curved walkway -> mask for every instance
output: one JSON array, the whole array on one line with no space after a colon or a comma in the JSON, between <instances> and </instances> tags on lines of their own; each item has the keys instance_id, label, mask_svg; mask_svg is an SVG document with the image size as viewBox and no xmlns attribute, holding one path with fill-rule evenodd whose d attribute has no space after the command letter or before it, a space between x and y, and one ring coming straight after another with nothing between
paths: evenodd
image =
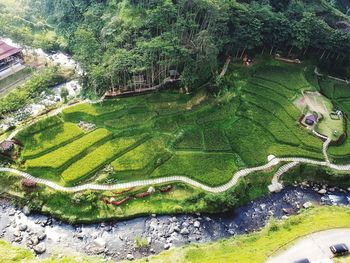
<instances>
[{"instance_id":1,"label":"curved walkway","mask_svg":"<svg viewBox=\"0 0 350 263\"><path fill-rule=\"evenodd\" d=\"M72 187L65 187L48 180L35 177L27 173L11 168L0 167L0 172L9 172L28 179L40 184L43 184L57 191L76 192L87 190L99 190L101 191L122 189L143 186L149 186L159 184L177 182L182 182L212 193L220 193L226 191L237 184L238 180L242 177L244 177L254 172L263 171L273 167L282 162L290 163L288 165L282 166L276 174L274 178L278 181L278 178L289 169L298 164L303 163L327 167L339 171L350 171L350 164L346 165L340 165L332 164L326 161L319 161L306 158L290 157L286 158L274 158L264 165L251 168L243 169L235 173L231 180L225 184L217 187L210 187L201 183L184 176L174 176L151 179L135 181L110 185L84 184Z\"/></svg>"},{"instance_id":2,"label":"curved walkway","mask_svg":"<svg viewBox=\"0 0 350 263\"><path fill-rule=\"evenodd\" d=\"M121 183L110 185L87 184L71 187L65 187L49 180L35 177L25 172L12 168L0 167L0 172L8 172L47 186L57 191L76 192L87 190L98 190L102 191L122 189L143 186L149 186L159 184L177 182L182 182L212 193L220 193L226 191L237 184L239 179L255 172L266 170L275 166L282 162L287 163L279 168L272 180L272 183L269 187L270 191L277 191L282 189L283 187L281 183L279 183L279 178L290 169L301 163L323 166L339 171L350 171L350 164L346 165L341 165L331 164L327 154L327 150L331 139L328 138L324 143L322 150L325 160L326 161L319 161L311 159L295 157L279 158L274 157L265 164L257 167L243 169L235 173L230 181L218 187L212 187L208 186L184 176L174 176L158 178ZM85 100L71 105L64 105L48 113L44 118L54 116L60 113L65 109L86 102L94 104L100 101L94 101ZM7 140L14 138L19 131L42 119L41 117L27 124L11 133Z\"/></svg>"}]
</instances>

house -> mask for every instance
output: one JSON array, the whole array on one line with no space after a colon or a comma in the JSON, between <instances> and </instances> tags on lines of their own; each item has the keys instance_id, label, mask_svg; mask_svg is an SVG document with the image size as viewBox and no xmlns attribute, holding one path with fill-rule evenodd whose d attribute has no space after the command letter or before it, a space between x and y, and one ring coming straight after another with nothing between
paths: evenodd
<instances>
[{"instance_id":1,"label":"house","mask_svg":"<svg viewBox=\"0 0 350 263\"><path fill-rule=\"evenodd\" d=\"M169 70L169 74L171 79L175 80L179 78L180 76L179 72L176 70Z\"/></svg>"},{"instance_id":2,"label":"house","mask_svg":"<svg viewBox=\"0 0 350 263\"><path fill-rule=\"evenodd\" d=\"M306 115L305 122L306 124L311 126L315 124L317 121L317 116L313 115L315 114L311 114L307 116Z\"/></svg>"},{"instance_id":3,"label":"house","mask_svg":"<svg viewBox=\"0 0 350 263\"><path fill-rule=\"evenodd\" d=\"M11 152L14 148L15 144L15 142L11 140L6 140L0 143L0 152L3 153L7 153Z\"/></svg>"},{"instance_id":4,"label":"house","mask_svg":"<svg viewBox=\"0 0 350 263\"><path fill-rule=\"evenodd\" d=\"M21 62L22 62L23 58L22 50L19 48L13 47L9 45L3 41L0 41L0 72L7 69L13 65L18 63Z\"/></svg>"}]
</instances>

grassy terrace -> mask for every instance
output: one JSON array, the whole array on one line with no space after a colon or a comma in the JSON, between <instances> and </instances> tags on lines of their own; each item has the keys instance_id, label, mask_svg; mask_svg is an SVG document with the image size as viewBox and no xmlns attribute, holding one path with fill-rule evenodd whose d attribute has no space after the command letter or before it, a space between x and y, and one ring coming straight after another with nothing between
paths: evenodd
<instances>
[{"instance_id":1,"label":"grassy terrace","mask_svg":"<svg viewBox=\"0 0 350 263\"><path fill-rule=\"evenodd\" d=\"M100 183L119 182L177 175L183 175L211 186L216 186L229 182L234 172L244 167L251 167L266 163L268 155L285 156L295 156L322 159L322 141L297 123L302 113L293 103L305 90L314 91L319 89L316 81L308 81L305 75L310 79L309 71L305 71L303 66L287 64L271 60L265 60L250 68L233 65L226 79L227 92L215 99L202 91L197 94L188 95L171 92L164 92L135 97L111 100L96 104L81 104L67 108L58 116L43 120L20 132L17 137L24 145L20 167L37 176L55 181L63 185L72 185L88 181ZM347 140L343 146L331 147L330 152L335 156L344 156L350 152ZM95 130L88 132L84 131L77 126L78 121L90 122L96 126ZM340 97L339 107L349 108L346 94ZM337 93L345 92L346 88L342 86ZM202 98L207 98L199 104ZM104 172L108 166L108 173Z\"/></svg>"}]
</instances>

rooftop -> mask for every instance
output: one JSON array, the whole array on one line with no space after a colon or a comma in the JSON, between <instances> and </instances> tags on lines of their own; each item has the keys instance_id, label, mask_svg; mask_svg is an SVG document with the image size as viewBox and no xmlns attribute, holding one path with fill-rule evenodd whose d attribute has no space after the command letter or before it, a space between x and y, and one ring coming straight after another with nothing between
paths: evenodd
<instances>
[{"instance_id":1,"label":"rooftop","mask_svg":"<svg viewBox=\"0 0 350 263\"><path fill-rule=\"evenodd\" d=\"M3 41L0 41L0 60L4 59L20 52L22 50L19 48L13 47L9 45Z\"/></svg>"}]
</instances>

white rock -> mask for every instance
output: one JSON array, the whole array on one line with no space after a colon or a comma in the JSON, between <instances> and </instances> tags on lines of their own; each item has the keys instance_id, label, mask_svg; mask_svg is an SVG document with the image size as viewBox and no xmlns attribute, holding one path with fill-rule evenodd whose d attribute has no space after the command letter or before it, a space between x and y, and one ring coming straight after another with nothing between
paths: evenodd
<instances>
[{"instance_id":1,"label":"white rock","mask_svg":"<svg viewBox=\"0 0 350 263\"><path fill-rule=\"evenodd\" d=\"M106 245L106 241L102 238L97 238L93 241L95 242L93 243L99 247L104 248Z\"/></svg>"},{"instance_id":2,"label":"white rock","mask_svg":"<svg viewBox=\"0 0 350 263\"><path fill-rule=\"evenodd\" d=\"M170 244L166 243L165 245L164 243L164 249L166 250L170 248Z\"/></svg>"},{"instance_id":3,"label":"white rock","mask_svg":"<svg viewBox=\"0 0 350 263\"><path fill-rule=\"evenodd\" d=\"M131 261L134 260L134 256L131 254L127 254L126 259Z\"/></svg>"},{"instance_id":4,"label":"white rock","mask_svg":"<svg viewBox=\"0 0 350 263\"><path fill-rule=\"evenodd\" d=\"M185 227L186 228L181 229L180 234L184 235L188 235L189 234L189 230Z\"/></svg>"},{"instance_id":5,"label":"white rock","mask_svg":"<svg viewBox=\"0 0 350 263\"><path fill-rule=\"evenodd\" d=\"M194 227L197 228L201 227L200 226L200 222L199 221L195 221L194 223Z\"/></svg>"},{"instance_id":6,"label":"white rock","mask_svg":"<svg viewBox=\"0 0 350 263\"><path fill-rule=\"evenodd\" d=\"M317 192L320 194L326 194L327 192L327 190L326 189L322 189Z\"/></svg>"},{"instance_id":7,"label":"white rock","mask_svg":"<svg viewBox=\"0 0 350 263\"><path fill-rule=\"evenodd\" d=\"M151 186L151 187L148 188L147 192L150 193L154 193L155 192L155 188Z\"/></svg>"},{"instance_id":8,"label":"white rock","mask_svg":"<svg viewBox=\"0 0 350 263\"><path fill-rule=\"evenodd\" d=\"M310 202L307 202L303 204L303 207L306 209L311 207L314 205Z\"/></svg>"},{"instance_id":9,"label":"white rock","mask_svg":"<svg viewBox=\"0 0 350 263\"><path fill-rule=\"evenodd\" d=\"M46 250L46 248L45 243L41 243L33 247L34 251L38 254L41 254L45 252Z\"/></svg>"}]
</instances>

